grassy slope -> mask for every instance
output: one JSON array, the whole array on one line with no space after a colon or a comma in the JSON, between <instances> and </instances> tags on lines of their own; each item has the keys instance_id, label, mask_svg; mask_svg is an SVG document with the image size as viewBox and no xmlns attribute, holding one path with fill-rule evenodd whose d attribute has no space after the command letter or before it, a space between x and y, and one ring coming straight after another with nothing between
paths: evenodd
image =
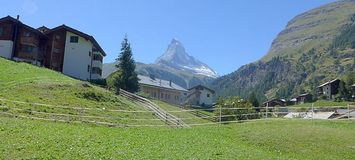
<instances>
[{"instance_id":1,"label":"grassy slope","mask_svg":"<svg viewBox=\"0 0 355 160\"><path fill-rule=\"evenodd\" d=\"M111 112L107 110L124 110L141 111L146 109L136 104L136 103L115 95L103 89L63 75L57 72L23 63L17 63L0 58L0 98L19 101L40 103L64 106L69 108L50 106L40 106L25 104L19 104L6 101L0 101L0 112L4 112L23 116L74 121L96 121L113 123L118 124L141 124L141 121L135 121L127 120L127 118L153 119L156 118L153 114L148 112L144 113L133 113ZM147 124L163 124L159 121L150 121L143 123ZM71 107L88 108L88 110L78 109L74 109ZM95 117L81 117L83 116L97 116Z\"/></svg>"},{"instance_id":2,"label":"grassy slope","mask_svg":"<svg viewBox=\"0 0 355 160\"><path fill-rule=\"evenodd\" d=\"M185 123L190 124L196 124L207 123L212 122L207 120L206 120L195 116L195 115L190 112L188 112L184 109L181 108L177 106L171 105L167 103L160 101L156 100L152 101L157 104L160 107L166 111L177 117L182 119ZM211 116L213 116L212 114Z\"/></svg>"},{"instance_id":3,"label":"grassy slope","mask_svg":"<svg viewBox=\"0 0 355 160\"><path fill-rule=\"evenodd\" d=\"M46 122L0 117L0 159L15 159L28 158L51 159L74 159L78 158L83 159L107 159L111 158L116 159L355 159L355 121L317 121L295 120L280 120L260 121L226 125L216 126L210 126L182 129L156 128L110 128L99 126L95 126L80 124L72 125L61 123Z\"/></svg>"}]
</instances>

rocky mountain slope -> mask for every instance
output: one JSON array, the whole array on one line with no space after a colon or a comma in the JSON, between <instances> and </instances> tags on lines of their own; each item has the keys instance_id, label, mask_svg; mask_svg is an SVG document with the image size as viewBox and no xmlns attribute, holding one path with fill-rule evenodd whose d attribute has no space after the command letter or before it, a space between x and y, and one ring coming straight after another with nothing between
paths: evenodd
<instances>
[{"instance_id":1,"label":"rocky mountain slope","mask_svg":"<svg viewBox=\"0 0 355 160\"><path fill-rule=\"evenodd\" d=\"M310 92L315 93L316 86L321 83L334 78L340 78L347 75L354 76L355 41L354 40L355 0L346 0L331 3L298 15L289 22L284 30L280 32L274 41L267 55L257 62L245 65L234 72L225 76L219 78L212 83L213 88L217 90L218 95L224 96L235 95L246 97L252 92L256 93L260 100L270 99L275 97L284 98L289 98L303 92Z\"/></svg>"},{"instance_id":2,"label":"rocky mountain slope","mask_svg":"<svg viewBox=\"0 0 355 160\"><path fill-rule=\"evenodd\" d=\"M182 44L182 43L175 39L173 39L170 44L166 52L162 55L156 60L155 64L162 67L167 67L172 68L178 70L189 72L195 74L216 78L218 75L216 72L207 65L203 63L195 58L189 55L188 54Z\"/></svg>"},{"instance_id":3,"label":"rocky mountain slope","mask_svg":"<svg viewBox=\"0 0 355 160\"><path fill-rule=\"evenodd\" d=\"M141 75L147 75L145 76L153 75L158 78L167 80L171 80L177 84L185 88L189 88L199 84L207 84L211 83L214 79L218 77L218 74L206 64L191 56L186 52L181 42L173 38L165 53L158 58L157 59L154 64L136 63L136 72ZM104 78L108 76L117 70L115 66L118 62L104 64L103 69L103 76Z\"/></svg>"}]
</instances>

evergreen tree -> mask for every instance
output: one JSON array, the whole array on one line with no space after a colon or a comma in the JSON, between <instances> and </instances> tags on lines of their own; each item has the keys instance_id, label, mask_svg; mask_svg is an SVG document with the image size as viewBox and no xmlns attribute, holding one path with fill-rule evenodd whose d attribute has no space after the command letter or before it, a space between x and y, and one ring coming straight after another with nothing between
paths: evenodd
<instances>
[{"instance_id":1,"label":"evergreen tree","mask_svg":"<svg viewBox=\"0 0 355 160\"><path fill-rule=\"evenodd\" d=\"M249 96L248 101L255 107L259 107L259 105L260 105L255 93L256 92L252 92Z\"/></svg>"},{"instance_id":2,"label":"evergreen tree","mask_svg":"<svg viewBox=\"0 0 355 160\"><path fill-rule=\"evenodd\" d=\"M120 88L130 92L137 92L139 88L137 75L135 72L135 62L133 58L132 50L128 41L127 34L121 44L122 45L121 50L119 56L116 60L119 62L116 66L117 69L118 67L117 76L115 76L115 83L116 91L118 92Z\"/></svg>"},{"instance_id":3,"label":"evergreen tree","mask_svg":"<svg viewBox=\"0 0 355 160\"><path fill-rule=\"evenodd\" d=\"M343 99L343 98L346 99L348 98L348 92L346 88L346 85L344 81L340 81L339 83L338 94L338 98Z\"/></svg>"}]
</instances>

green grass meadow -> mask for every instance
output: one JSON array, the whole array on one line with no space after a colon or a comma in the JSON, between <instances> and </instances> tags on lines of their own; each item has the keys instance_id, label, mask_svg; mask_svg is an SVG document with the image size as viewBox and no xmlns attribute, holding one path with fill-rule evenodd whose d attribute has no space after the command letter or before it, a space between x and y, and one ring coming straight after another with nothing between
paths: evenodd
<instances>
[{"instance_id":1,"label":"green grass meadow","mask_svg":"<svg viewBox=\"0 0 355 160\"><path fill-rule=\"evenodd\" d=\"M297 120L263 120L233 124L195 127L191 128L179 129L152 127L132 128L114 128L85 124L72 124L25 120L0 116L0 159L303 159L355 159L355 122L346 120L342 121L319 121Z\"/></svg>"},{"instance_id":2,"label":"green grass meadow","mask_svg":"<svg viewBox=\"0 0 355 160\"><path fill-rule=\"evenodd\" d=\"M339 120L335 121L268 119L227 124L217 124L191 127L187 128L169 128L152 113L137 103L116 95L106 90L85 82L79 81L50 70L23 63L18 63L6 60L0 58L0 159L301 159L325 159L355 159L355 120ZM207 123L211 121L197 117L193 114L173 105L158 101L154 101L163 109L180 118L185 119L186 124ZM134 112L121 112L123 110ZM103 124L116 124L114 125L101 125Z\"/></svg>"},{"instance_id":3,"label":"green grass meadow","mask_svg":"<svg viewBox=\"0 0 355 160\"><path fill-rule=\"evenodd\" d=\"M30 118L37 118L56 121L55 120L71 122L75 121L82 122L116 125L165 125L159 120L143 121L135 119L156 119L156 116L148 110L135 102L116 95L111 92L91 84L68 77L60 73L44 68L34 66L29 64L10 61L0 58L0 112ZM137 111L139 112L120 112L116 110ZM17 103L12 101L19 101L22 103ZM44 105L38 105L33 103L38 103Z\"/></svg>"}]
</instances>

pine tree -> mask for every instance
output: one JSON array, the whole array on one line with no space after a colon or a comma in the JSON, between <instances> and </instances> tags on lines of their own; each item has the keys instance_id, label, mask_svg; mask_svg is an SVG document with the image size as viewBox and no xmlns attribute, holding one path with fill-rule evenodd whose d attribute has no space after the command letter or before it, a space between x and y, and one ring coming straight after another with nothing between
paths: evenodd
<instances>
[{"instance_id":1,"label":"pine tree","mask_svg":"<svg viewBox=\"0 0 355 160\"><path fill-rule=\"evenodd\" d=\"M255 107L259 107L259 105L260 105L255 93L256 92L252 92L249 96L248 101Z\"/></svg>"},{"instance_id":2,"label":"pine tree","mask_svg":"<svg viewBox=\"0 0 355 160\"><path fill-rule=\"evenodd\" d=\"M137 92L139 88L137 75L135 72L135 62L133 58L132 50L128 41L127 34L121 44L122 45L121 50L119 56L116 60L119 62L116 66L117 69L118 67L117 76L115 76L115 83L116 91L118 92L120 88L130 92Z\"/></svg>"},{"instance_id":3,"label":"pine tree","mask_svg":"<svg viewBox=\"0 0 355 160\"><path fill-rule=\"evenodd\" d=\"M348 96L348 91L347 91L345 82L344 81L340 81L339 83L338 94L338 98L343 99L347 99L349 95Z\"/></svg>"}]
</instances>

